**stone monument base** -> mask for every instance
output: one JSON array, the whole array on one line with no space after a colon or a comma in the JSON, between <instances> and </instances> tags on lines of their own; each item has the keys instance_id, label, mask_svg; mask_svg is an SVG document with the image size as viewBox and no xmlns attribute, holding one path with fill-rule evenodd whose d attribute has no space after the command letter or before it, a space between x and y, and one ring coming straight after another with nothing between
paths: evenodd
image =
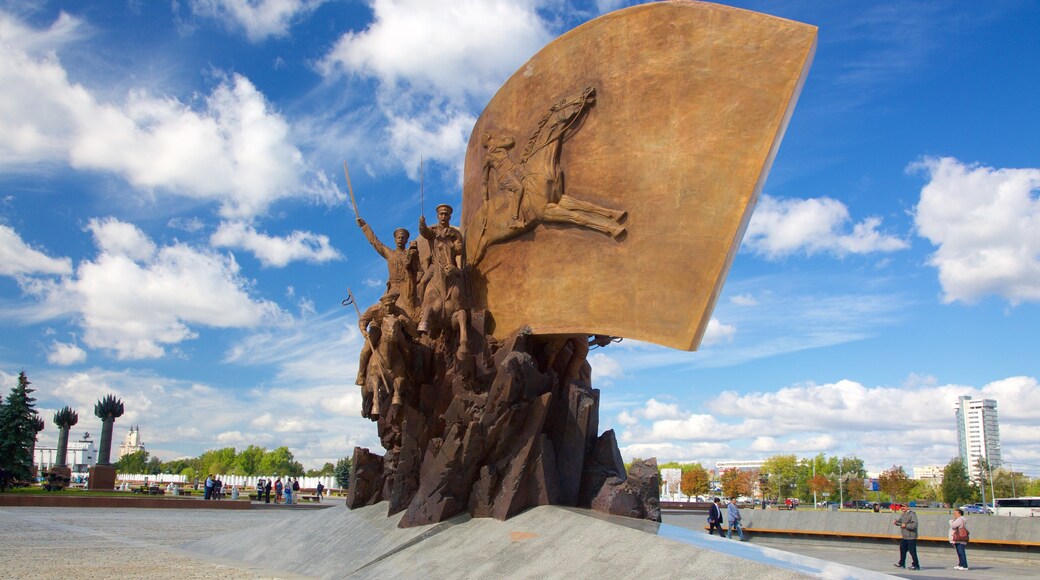
<instances>
[{"instance_id":1,"label":"stone monument base","mask_svg":"<svg viewBox=\"0 0 1040 580\"><path fill-rule=\"evenodd\" d=\"M89 476L87 489L92 490L100 490L111 491L115 489L116 471L115 466L109 465L96 465L89 468Z\"/></svg>"},{"instance_id":2,"label":"stone monument base","mask_svg":"<svg viewBox=\"0 0 1040 580\"><path fill-rule=\"evenodd\" d=\"M293 537L293 549L281 550L257 541L255 527L226 531L216 536L179 545L178 549L241 566L262 577L302 576L324 578L609 578L622 576L636 578L751 578L769 580L821 577L865 578L877 576L871 572L714 536L646 520L605 515L585 509L550 506L533 507L505 521L472 517L464 512L441 523L400 529L397 524L402 514L387 518L388 502L349 511L337 508L305 513L268 524L264 531L265 537Z\"/></svg>"}]
</instances>

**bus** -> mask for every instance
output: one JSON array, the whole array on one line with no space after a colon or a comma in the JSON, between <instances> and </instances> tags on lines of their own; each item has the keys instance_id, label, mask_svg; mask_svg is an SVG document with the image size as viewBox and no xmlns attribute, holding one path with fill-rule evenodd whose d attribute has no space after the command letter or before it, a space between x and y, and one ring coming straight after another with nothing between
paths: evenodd
<instances>
[{"instance_id":1,"label":"bus","mask_svg":"<svg viewBox=\"0 0 1040 580\"><path fill-rule=\"evenodd\" d=\"M995 515L1026 517L1040 517L1040 497L1020 497L1016 498L1003 498L995 500Z\"/></svg>"}]
</instances>

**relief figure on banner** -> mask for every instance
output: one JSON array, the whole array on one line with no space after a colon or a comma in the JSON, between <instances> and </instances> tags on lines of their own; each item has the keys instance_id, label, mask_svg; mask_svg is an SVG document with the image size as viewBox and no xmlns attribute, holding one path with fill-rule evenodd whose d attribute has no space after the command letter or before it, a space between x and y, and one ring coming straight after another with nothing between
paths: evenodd
<instances>
[{"instance_id":1,"label":"relief figure on banner","mask_svg":"<svg viewBox=\"0 0 1040 580\"><path fill-rule=\"evenodd\" d=\"M356 221L366 238L376 251L387 261L388 277L386 292L398 295L397 304L406 314L414 319L416 315L418 297L416 290L416 284L419 277L419 254L414 240L409 246L408 241L410 236L408 230L404 228L397 228L394 232L395 248L388 247L379 240L371 228L362 218L358 217Z\"/></svg>"},{"instance_id":2,"label":"relief figure on banner","mask_svg":"<svg viewBox=\"0 0 1040 580\"><path fill-rule=\"evenodd\" d=\"M566 192L560 161L562 144L580 128L596 99L595 88L587 87L575 96L564 98L550 106L548 110L538 121L518 159L514 160L515 139L510 136L498 136L487 130L480 139L483 151L481 189L483 197L481 228L476 244L474 263L479 262L489 246L514 238L542 223L570 224L591 229L615 238L621 237L627 229L622 224L628 212L577 199Z\"/></svg>"}]
</instances>

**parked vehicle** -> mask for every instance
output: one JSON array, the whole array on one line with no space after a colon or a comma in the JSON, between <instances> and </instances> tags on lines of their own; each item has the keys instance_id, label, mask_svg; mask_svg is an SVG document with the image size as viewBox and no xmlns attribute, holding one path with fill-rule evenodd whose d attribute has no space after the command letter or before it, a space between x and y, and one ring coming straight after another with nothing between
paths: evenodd
<instances>
[{"instance_id":1,"label":"parked vehicle","mask_svg":"<svg viewBox=\"0 0 1040 580\"><path fill-rule=\"evenodd\" d=\"M900 503L895 502L891 502L893 503L890 503L889 508L893 511L901 511L905 505Z\"/></svg>"},{"instance_id":2,"label":"parked vehicle","mask_svg":"<svg viewBox=\"0 0 1040 580\"><path fill-rule=\"evenodd\" d=\"M1040 497L1032 497L1004 498L999 498L995 500L994 513L997 515L1027 517L1040 517Z\"/></svg>"},{"instance_id":3,"label":"parked vehicle","mask_svg":"<svg viewBox=\"0 0 1040 580\"><path fill-rule=\"evenodd\" d=\"M974 504L969 504L960 507L965 513L976 514L982 514L986 513L985 508L980 505Z\"/></svg>"}]
</instances>

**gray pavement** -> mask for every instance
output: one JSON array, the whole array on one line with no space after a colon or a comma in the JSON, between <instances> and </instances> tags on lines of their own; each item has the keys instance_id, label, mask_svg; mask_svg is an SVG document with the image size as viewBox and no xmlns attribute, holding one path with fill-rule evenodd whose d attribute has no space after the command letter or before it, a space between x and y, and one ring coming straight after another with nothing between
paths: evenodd
<instances>
[{"instance_id":1,"label":"gray pavement","mask_svg":"<svg viewBox=\"0 0 1040 580\"><path fill-rule=\"evenodd\" d=\"M923 580L953 578L977 579L1040 578L1040 559L1029 559L1011 554L996 554L976 549L969 544L967 551L969 571L954 570L957 560L955 551L948 545L922 545L918 549L922 570L914 571L895 568L893 564L898 561L899 551L897 542L875 541L864 542L848 541L823 541L748 534L748 543L844 564L895 576ZM667 512L662 516L665 523L691 530L695 533L703 533L704 514Z\"/></svg>"},{"instance_id":2,"label":"gray pavement","mask_svg":"<svg viewBox=\"0 0 1040 580\"><path fill-rule=\"evenodd\" d=\"M571 578L627 576L673 578L881 578L896 571L906 578L1040 578L1037 565L989 560L969 552L971 572L952 571L952 549L944 556L922 552L922 572L904 572L891 567L894 551L880 547L841 547L759 541L741 543L710 537L699 531L632 520L591 517L587 512L550 507L535 508L506 522L461 518L445 524L403 530L396 528L396 518L385 518L385 504L348 512L334 499L335 509L281 507L249 510L189 510L116 508L0 508L0 578L213 578L384 577L407 578Z\"/></svg>"}]
</instances>

